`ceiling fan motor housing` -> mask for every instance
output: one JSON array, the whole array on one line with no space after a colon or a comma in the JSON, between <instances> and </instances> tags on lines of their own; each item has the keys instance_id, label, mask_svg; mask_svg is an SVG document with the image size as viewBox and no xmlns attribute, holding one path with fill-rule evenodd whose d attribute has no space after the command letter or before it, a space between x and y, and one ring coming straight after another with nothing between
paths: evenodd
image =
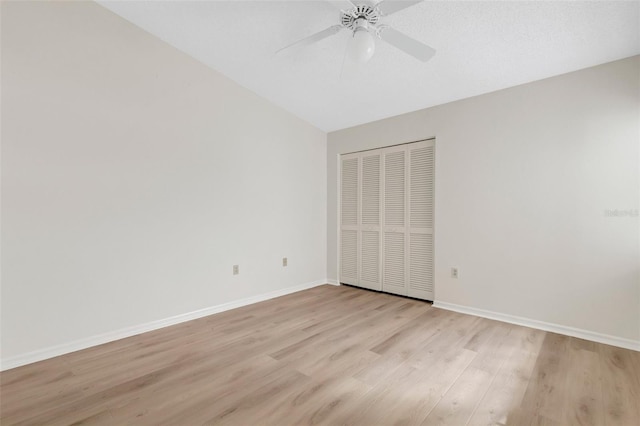
<instances>
[{"instance_id":1,"label":"ceiling fan motor housing","mask_svg":"<svg viewBox=\"0 0 640 426\"><path fill-rule=\"evenodd\" d=\"M354 31L359 27L366 26L362 24L364 19L368 25L375 25L379 21L380 15L376 8L364 4L358 5L354 8L341 12L341 23L344 27Z\"/></svg>"}]
</instances>

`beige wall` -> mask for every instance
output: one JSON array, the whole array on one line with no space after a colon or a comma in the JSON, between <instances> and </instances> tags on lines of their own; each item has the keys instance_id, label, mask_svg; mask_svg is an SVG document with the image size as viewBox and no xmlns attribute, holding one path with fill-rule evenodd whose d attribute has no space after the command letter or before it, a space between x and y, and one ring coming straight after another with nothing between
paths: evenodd
<instances>
[{"instance_id":1,"label":"beige wall","mask_svg":"<svg viewBox=\"0 0 640 426\"><path fill-rule=\"evenodd\" d=\"M2 2L2 353L3 360L100 334L272 291L326 279L326 134L266 101L92 2ZM240 275L232 276L233 264L240 264ZM289 267L282 268L283 256L289 257Z\"/></svg>"},{"instance_id":2,"label":"beige wall","mask_svg":"<svg viewBox=\"0 0 640 426\"><path fill-rule=\"evenodd\" d=\"M633 210L639 208L640 120L640 56L623 60L520 86L328 134L328 278L337 280L337 162L339 154L436 137L435 272L435 299L439 301L576 328L638 342L640 338L640 230L638 217L606 217L605 210ZM460 279L450 277L450 267L459 267Z\"/></svg>"}]
</instances>

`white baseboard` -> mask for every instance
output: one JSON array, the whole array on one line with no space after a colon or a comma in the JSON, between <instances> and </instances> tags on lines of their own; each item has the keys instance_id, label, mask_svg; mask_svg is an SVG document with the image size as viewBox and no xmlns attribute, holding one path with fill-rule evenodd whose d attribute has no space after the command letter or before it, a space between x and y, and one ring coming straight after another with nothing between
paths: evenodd
<instances>
[{"instance_id":1,"label":"white baseboard","mask_svg":"<svg viewBox=\"0 0 640 426\"><path fill-rule=\"evenodd\" d=\"M118 340L169 326L233 309L278 297L325 284L328 280L324 279L278 290L251 297L214 306L135 326L128 327L118 330L34 351L8 358L0 361L0 371L7 370L91 347Z\"/></svg>"},{"instance_id":2,"label":"white baseboard","mask_svg":"<svg viewBox=\"0 0 640 426\"><path fill-rule=\"evenodd\" d=\"M326 279L327 283L333 285L338 286L341 284L337 281L339 280L333 279Z\"/></svg>"},{"instance_id":3,"label":"white baseboard","mask_svg":"<svg viewBox=\"0 0 640 426\"><path fill-rule=\"evenodd\" d=\"M619 337L561 325L511 315L444 302L434 301L433 306L438 308L481 317L500 321L556 333L623 348L640 351L640 341L633 340Z\"/></svg>"}]
</instances>

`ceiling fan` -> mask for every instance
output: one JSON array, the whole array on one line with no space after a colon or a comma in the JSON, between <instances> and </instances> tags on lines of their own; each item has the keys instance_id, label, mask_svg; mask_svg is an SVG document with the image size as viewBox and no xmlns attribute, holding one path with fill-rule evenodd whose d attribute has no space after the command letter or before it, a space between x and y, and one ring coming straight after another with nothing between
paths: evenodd
<instances>
[{"instance_id":1,"label":"ceiling fan","mask_svg":"<svg viewBox=\"0 0 640 426\"><path fill-rule=\"evenodd\" d=\"M368 61L373 55L375 51L375 43L374 36L397 48L421 61L425 62L432 58L435 53L434 49L384 24L380 23L381 19L399 11L415 5L424 0L407 0L399 1L383 0L376 3L359 0L344 0L340 2L344 7L340 8L340 23L332 26L280 49L275 53L281 53L293 48L297 48L307 46L336 34L345 29L352 32L347 52L352 59L362 63Z\"/></svg>"}]
</instances>

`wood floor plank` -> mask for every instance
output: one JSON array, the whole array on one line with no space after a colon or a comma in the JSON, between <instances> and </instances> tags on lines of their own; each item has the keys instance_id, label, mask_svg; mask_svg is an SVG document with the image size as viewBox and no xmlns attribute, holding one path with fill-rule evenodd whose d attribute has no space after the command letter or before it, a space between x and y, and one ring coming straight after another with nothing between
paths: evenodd
<instances>
[{"instance_id":1,"label":"wood floor plank","mask_svg":"<svg viewBox=\"0 0 640 426\"><path fill-rule=\"evenodd\" d=\"M453 426L464 425L468 422L478 403L483 397L491 383L493 375L486 371L469 365L428 415L422 424L425 425L449 425Z\"/></svg>"},{"instance_id":2,"label":"wood floor plank","mask_svg":"<svg viewBox=\"0 0 640 426\"><path fill-rule=\"evenodd\" d=\"M438 404L442 397L475 358L476 353L465 349L455 344L459 340L455 332L456 339L445 334L448 345L441 345L439 341L429 342L437 347L438 356L431 359L429 363L429 368L419 369L410 366L410 359L404 362L369 392L366 398L357 405L350 416L343 420L343 424L420 425L433 408Z\"/></svg>"},{"instance_id":3,"label":"wood floor plank","mask_svg":"<svg viewBox=\"0 0 640 426\"><path fill-rule=\"evenodd\" d=\"M218 367L215 362L203 365L198 370L189 370L156 388L149 388L145 392L141 392L134 398L111 404L110 409L115 424L153 424L171 416L183 409L198 403L206 404L207 398L216 397L223 397L229 393L241 391L243 382L251 382L278 371L282 371L284 366L266 355L259 355L225 367Z\"/></svg>"},{"instance_id":4,"label":"wood floor plank","mask_svg":"<svg viewBox=\"0 0 640 426\"><path fill-rule=\"evenodd\" d=\"M0 424L5 425L58 425L81 424L104 425L310 425L518 425L637 425L640 414L640 353L569 337L433 308L430 303L343 286L326 285L146 333L0 373Z\"/></svg>"},{"instance_id":5,"label":"wood floor plank","mask_svg":"<svg viewBox=\"0 0 640 426\"><path fill-rule=\"evenodd\" d=\"M540 349L533 372L523 399L521 417L513 421L524 422L531 413L535 413L551 420L561 423L564 415L563 410L567 396L567 372L566 368L570 364L568 346L571 338L553 333L547 333Z\"/></svg>"},{"instance_id":6,"label":"wood floor plank","mask_svg":"<svg viewBox=\"0 0 640 426\"><path fill-rule=\"evenodd\" d=\"M570 353L571 362L568 367L566 388L571 389L566 396L563 423L569 424L599 426L604 424L604 407L601 380L601 367L599 353L586 349L581 349L581 346L571 346ZM570 338L575 341L580 339Z\"/></svg>"},{"instance_id":7,"label":"wood floor plank","mask_svg":"<svg viewBox=\"0 0 640 426\"><path fill-rule=\"evenodd\" d=\"M475 409L468 423L469 426L519 424L509 420L512 413L519 408L532 375L540 346L544 337L544 332L520 327L522 328L511 328L511 332L508 337L508 344L504 346L502 350L506 358L499 368L489 388Z\"/></svg>"},{"instance_id":8,"label":"wood floor plank","mask_svg":"<svg viewBox=\"0 0 640 426\"><path fill-rule=\"evenodd\" d=\"M600 355L602 378L602 388L604 416L604 425L637 425L640 418L640 387L635 376L633 369L640 353L617 348L607 345L598 345L598 351Z\"/></svg>"}]
</instances>

